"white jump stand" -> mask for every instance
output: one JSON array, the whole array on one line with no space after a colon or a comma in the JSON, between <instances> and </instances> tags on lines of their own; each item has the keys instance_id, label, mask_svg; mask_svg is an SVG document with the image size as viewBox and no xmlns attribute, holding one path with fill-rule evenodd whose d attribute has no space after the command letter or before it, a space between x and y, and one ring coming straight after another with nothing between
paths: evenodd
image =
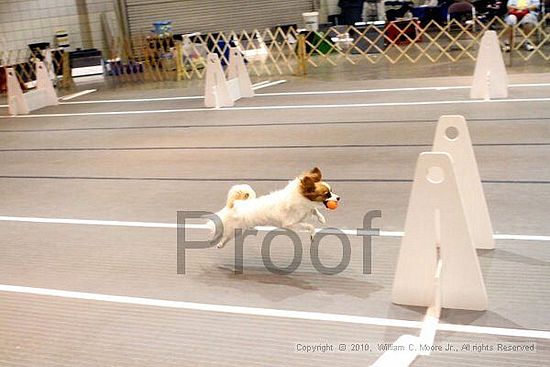
<instances>
[{"instance_id":1,"label":"white jump stand","mask_svg":"<svg viewBox=\"0 0 550 367\"><path fill-rule=\"evenodd\" d=\"M398 304L429 307L434 305L434 299L439 301L440 307L471 310L486 310L488 302L484 283L467 218L463 197L451 155L444 152L426 152L420 154L417 163L414 181L405 223L405 232L401 245L393 287L392 298L393 302ZM433 276L440 273L438 283ZM437 272L439 261L441 265L440 272Z\"/></svg>"},{"instance_id":2,"label":"white jump stand","mask_svg":"<svg viewBox=\"0 0 550 367\"><path fill-rule=\"evenodd\" d=\"M457 181L473 242L476 249L494 249L495 245L493 235L493 230L476 160L473 149L469 132L465 118L457 115L440 116L436 130L432 151L435 152L445 152L450 154L453 160Z\"/></svg>"},{"instance_id":3,"label":"white jump stand","mask_svg":"<svg viewBox=\"0 0 550 367\"><path fill-rule=\"evenodd\" d=\"M475 67L473 82L470 94L471 99L481 99L508 98L508 78L501 50L499 44L497 33L494 31L486 31L482 39Z\"/></svg>"},{"instance_id":4,"label":"white jump stand","mask_svg":"<svg viewBox=\"0 0 550 367\"><path fill-rule=\"evenodd\" d=\"M235 101L241 98L253 97L254 93L248 72L242 56L237 48L231 46L227 73L228 75L226 79L220 60L217 54L213 53L208 54L207 59L207 65L205 83L205 106L218 108L233 106Z\"/></svg>"},{"instance_id":5,"label":"white jump stand","mask_svg":"<svg viewBox=\"0 0 550 367\"><path fill-rule=\"evenodd\" d=\"M32 111L43 107L58 104L58 98L45 66L43 62L36 62L36 76L37 80L35 89L24 94L21 88L15 72L12 68L7 68L6 72L7 76L7 83L9 112L11 115L28 114Z\"/></svg>"}]
</instances>

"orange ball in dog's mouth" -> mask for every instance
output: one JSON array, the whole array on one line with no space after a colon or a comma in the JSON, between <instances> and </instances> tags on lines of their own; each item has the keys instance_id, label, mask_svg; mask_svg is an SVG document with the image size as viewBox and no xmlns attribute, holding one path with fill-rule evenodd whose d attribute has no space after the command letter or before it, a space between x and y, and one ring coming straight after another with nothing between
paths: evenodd
<instances>
[{"instance_id":1,"label":"orange ball in dog's mouth","mask_svg":"<svg viewBox=\"0 0 550 367\"><path fill-rule=\"evenodd\" d=\"M326 206L328 209L335 210L338 206L338 202L334 200L331 200L326 202Z\"/></svg>"}]
</instances>

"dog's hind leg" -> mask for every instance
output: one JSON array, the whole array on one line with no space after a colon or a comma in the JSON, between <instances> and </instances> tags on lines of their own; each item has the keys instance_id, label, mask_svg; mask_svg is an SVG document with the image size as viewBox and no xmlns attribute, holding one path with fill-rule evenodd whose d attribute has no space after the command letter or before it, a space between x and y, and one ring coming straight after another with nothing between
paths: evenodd
<instances>
[{"instance_id":1,"label":"dog's hind leg","mask_svg":"<svg viewBox=\"0 0 550 367\"><path fill-rule=\"evenodd\" d=\"M235 234L235 230L231 228L227 228L224 230L224 234L219 242L216 247L218 248L222 248L230 241L234 238Z\"/></svg>"},{"instance_id":2,"label":"dog's hind leg","mask_svg":"<svg viewBox=\"0 0 550 367\"><path fill-rule=\"evenodd\" d=\"M232 239L228 237L223 237L221 241L215 246L218 248L222 248Z\"/></svg>"}]
</instances>

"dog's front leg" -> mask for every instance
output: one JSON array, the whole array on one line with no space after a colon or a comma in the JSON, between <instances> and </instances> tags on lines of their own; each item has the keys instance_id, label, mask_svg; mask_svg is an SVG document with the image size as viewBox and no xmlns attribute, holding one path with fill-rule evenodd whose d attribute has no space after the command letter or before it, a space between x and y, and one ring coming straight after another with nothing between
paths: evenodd
<instances>
[{"instance_id":1,"label":"dog's front leg","mask_svg":"<svg viewBox=\"0 0 550 367\"><path fill-rule=\"evenodd\" d=\"M301 222L290 225L286 226L286 225L283 227L292 230L300 231L304 231L308 232L310 236L310 240L313 241L313 238L315 234L315 228L312 224Z\"/></svg>"},{"instance_id":2,"label":"dog's front leg","mask_svg":"<svg viewBox=\"0 0 550 367\"><path fill-rule=\"evenodd\" d=\"M320 223L325 224L326 224L326 220L325 218L316 207L312 210L312 214L316 216Z\"/></svg>"}]
</instances>

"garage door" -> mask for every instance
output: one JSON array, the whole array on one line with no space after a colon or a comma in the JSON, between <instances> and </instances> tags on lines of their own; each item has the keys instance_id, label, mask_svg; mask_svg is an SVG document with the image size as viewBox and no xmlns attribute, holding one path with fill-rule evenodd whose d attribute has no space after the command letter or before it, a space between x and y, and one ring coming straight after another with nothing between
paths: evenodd
<instances>
[{"instance_id":1,"label":"garage door","mask_svg":"<svg viewBox=\"0 0 550 367\"><path fill-rule=\"evenodd\" d=\"M232 31L248 30L269 28L279 24L302 24L302 13L312 11L313 7L313 0L288 0L284 1L262 0L221 0L215 1L193 0L125 0L129 29L131 34L136 35L144 32L148 32L153 28L152 22L163 20L171 20L174 32L178 33Z\"/></svg>"}]
</instances>

